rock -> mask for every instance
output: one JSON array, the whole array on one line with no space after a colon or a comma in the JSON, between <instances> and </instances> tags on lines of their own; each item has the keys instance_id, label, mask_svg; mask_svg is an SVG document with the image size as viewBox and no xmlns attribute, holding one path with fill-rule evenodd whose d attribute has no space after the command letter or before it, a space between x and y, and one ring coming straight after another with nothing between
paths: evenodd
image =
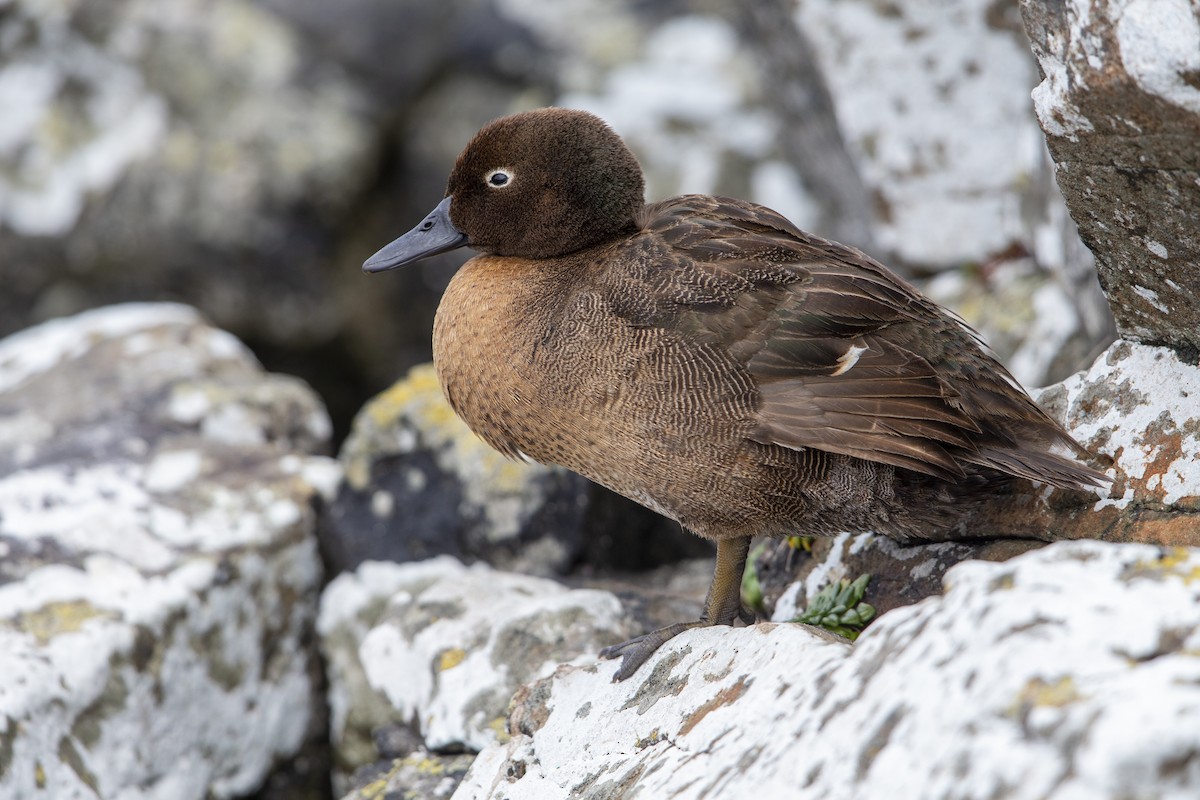
<instances>
[{"instance_id":1,"label":"rock","mask_svg":"<svg viewBox=\"0 0 1200 800\"><path fill-rule=\"evenodd\" d=\"M339 768L345 774L379 759L374 731L394 725L412 725L429 750L441 753L476 751L504 737L504 716L513 692L523 683L549 674L559 664L568 660L593 661L599 648L632 637L635 625L612 594L593 590L568 590L553 581L496 571L480 563L469 568L446 556L421 562L401 565L370 561L332 581L323 595L318 627L329 676L333 743Z\"/></svg>"},{"instance_id":2,"label":"rock","mask_svg":"<svg viewBox=\"0 0 1200 800\"><path fill-rule=\"evenodd\" d=\"M947 595L884 614L853 646L803 626L764 624L742 629L712 628L688 632L667 643L631 681L612 684L612 664L566 666L521 691L508 718L512 739L483 750L454 796L456 800L477 798L732 797L857 798L1125 797L1189 798L1200 792L1200 728L1190 723L1200 708L1200 550L1166 550L1149 545L1061 542L1002 564L969 561L949 571Z\"/></svg>"},{"instance_id":3,"label":"rock","mask_svg":"<svg viewBox=\"0 0 1200 800\"><path fill-rule=\"evenodd\" d=\"M1067 0L1060 2L1021 0L1021 13L1043 76L1032 97L1055 162L1058 183L1083 238L1096 255L1097 267L1122 337L1132 341L1176 347L1193 361L1200 348L1200 278L1194 266L1200 262L1200 147L1200 11L1187 0Z\"/></svg>"},{"instance_id":4,"label":"rock","mask_svg":"<svg viewBox=\"0 0 1200 800\"><path fill-rule=\"evenodd\" d=\"M545 575L567 573L582 556L593 571L611 568L642 569L708 551L708 545L664 519L564 469L506 459L473 434L445 402L432 365L415 366L405 378L367 404L359 414L339 456L346 474L321 530L325 559L334 571L352 569L365 560L415 561L446 553L465 561L482 560L502 569Z\"/></svg>"},{"instance_id":5,"label":"rock","mask_svg":"<svg viewBox=\"0 0 1200 800\"><path fill-rule=\"evenodd\" d=\"M971 559L1002 561L1044 545L1039 541L1011 539L977 542L943 542L927 544L903 544L887 537L871 533L857 534L843 533L833 537L814 538L808 542L808 549L794 547L781 540L767 541L754 559L754 568L760 584L768 617L775 622L788 622L799 616L822 590L842 580L853 581L865 573L871 576L864 599L880 614L942 593L945 573L956 564Z\"/></svg>"},{"instance_id":6,"label":"rock","mask_svg":"<svg viewBox=\"0 0 1200 800\"><path fill-rule=\"evenodd\" d=\"M2 22L7 43L3 105L21 110L4 118L3 141L18 156L0 179L6 202L0 205L0 225L15 233L0 248L5 280L16 274L19 290L3 310L19 318L31 295L39 297L35 317L80 311L79 305L170 289L194 299L219 321L276 341L320 341L337 316L318 273L318 257L329 252L321 240L346 212L357 188L370 179L373 125L363 93L333 66L308 57L292 28L253 2L180 3L169 16L143 0L123 1L58 10L37 3L13 2ZM250 291L272 299L267 303L249 300Z\"/></svg>"},{"instance_id":7,"label":"rock","mask_svg":"<svg viewBox=\"0 0 1200 800\"><path fill-rule=\"evenodd\" d=\"M1021 534L1043 539L1082 538L1194 546L1200 543L1200 368L1169 349L1118 340L1086 371L1042 392L1035 398L1055 417L1062 420L1079 442L1105 464L1113 486L1087 494L1059 490L1014 495L1009 501L991 505L971 523L978 534Z\"/></svg>"},{"instance_id":8,"label":"rock","mask_svg":"<svg viewBox=\"0 0 1200 800\"><path fill-rule=\"evenodd\" d=\"M0 796L21 797L237 797L255 790L277 763L290 758L318 734L323 721L318 661L311 633L321 575L314 534L317 487L331 488L338 474L335 462L311 454L327 445L330 423L315 395L295 378L267 375L237 339L204 323L194 310L176 305L126 305L99 310L29 329L0 342Z\"/></svg>"},{"instance_id":9,"label":"rock","mask_svg":"<svg viewBox=\"0 0 1200 800\"><path fill-rule=\"evenodd\" d=\"M421 751L378 767L369 767L356 774L352 780L357 788L344 795L343 800L376 800L381 797L390 800L448 800L454 792L475 758L474 754L440 755L425 751Z\"/></svg>"},{"instance_id":10,"label":"rock","mask_svg":"<svg viewBox=\"0 0 1200 800\"><path fill-rule=\"evenodd\" d=\"M1036 82L1035 66L1021 31L1015 3L963 0L938 8L923 5L840 3L835 0L809 0L797 6L796 19L808 35L833 97L840 125L874 199L879 242L906 263L946 267L965 261L982 261L1018 242L1034 247L1036 226L1049 224L1049 207L1062 202L1049 181L1037 179L1050 174L1027 93ZM1022 204L1038 210L1025 217L1013 211Z\"/></svg>"}]
</instances>

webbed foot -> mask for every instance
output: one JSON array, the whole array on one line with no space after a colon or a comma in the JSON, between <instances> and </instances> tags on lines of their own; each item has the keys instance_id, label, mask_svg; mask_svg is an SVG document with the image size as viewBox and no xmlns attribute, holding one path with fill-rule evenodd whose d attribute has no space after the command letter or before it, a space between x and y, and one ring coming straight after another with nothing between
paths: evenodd
<instances>
[{"instance_id":1,"label":"webbed foot","mask_svg":"<svg viewBox=\"0 0 1200 800\"><path fill-rule=\"evenodd\" d=\"M693 622L676 623L634 638L616 645L605 647L599 653L600 657L606 659L622 658L621 664L613 677L614 682L622 681L630 677L666 642L680 633L690 629L710 625L704 619Z\"/></svg>"},{"instance_id":2,"label":"webbed foot","mask_svg":"<svg viewBox=\"0 0 1200 800\"><path fill-rule=\"evenodd\" d=\"M741 581L750 542L749 537L719 541L714 576L705 605L705 612L700 620L673 624L601 650L599 656L606 659L621 658L621 663L613 677L614 682L622 681L632 676L662 645L682 632L695 628L716 625L732 625L737 618L749 625L756 621L755 614L742 605L740 593Z\"/></svg>"}]
</instances>

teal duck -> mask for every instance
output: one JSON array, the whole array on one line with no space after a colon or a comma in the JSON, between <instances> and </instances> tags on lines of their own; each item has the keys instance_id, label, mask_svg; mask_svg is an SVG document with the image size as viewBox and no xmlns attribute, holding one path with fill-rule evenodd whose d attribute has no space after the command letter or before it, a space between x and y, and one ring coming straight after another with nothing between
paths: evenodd
<instances>
[{"instance_id":1,"label":"teal duck","mask_svg":"<svg viewBox=\"0 0 1200 800\"><path fill-rule=\"evenodd\" d=\"M455 274L438 307L433 334L434 361L448 403L475 433L506 456L565 466L656 511L717 544L716 568L701 620L668 626L601 652L622 659L614 680L628 678L662 644L685 629L751 619L740 603L740 582L751 537L871 531L910 540L952 537L972 507L1021 479L1072 489L1102 484L1104 475L1051 448L1085 454L1068 433L1033 402L970 327L863 252L806 233L769 208L726 197L686 195L646 205L641 165L619 137L599 118L579 110L543 109L497 119L480 130L456 161L444 199L424 221L365 262L366 272L387 270L465 245L479 252Z\"/></svg>"}]
</instances>

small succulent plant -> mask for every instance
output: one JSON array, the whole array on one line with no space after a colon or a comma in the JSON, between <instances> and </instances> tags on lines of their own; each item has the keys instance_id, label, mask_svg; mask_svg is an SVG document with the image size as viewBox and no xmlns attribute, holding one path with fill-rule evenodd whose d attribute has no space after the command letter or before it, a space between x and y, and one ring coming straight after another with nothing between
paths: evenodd
<instances>
[{"instance_id":1,"label":"small succulent plant","mask_svg":"<svg viewBox=\"0 0 1200 800\"><path fill-rule=\"evenodd\" d=\"M871 578L870 574L865 573L852 582L843 579L826 587L812 599L806 610L792 621L818 626L852 640L856 639L862 629L877 615L874 607L862 601Z\"/></svg>"}]
</instances>

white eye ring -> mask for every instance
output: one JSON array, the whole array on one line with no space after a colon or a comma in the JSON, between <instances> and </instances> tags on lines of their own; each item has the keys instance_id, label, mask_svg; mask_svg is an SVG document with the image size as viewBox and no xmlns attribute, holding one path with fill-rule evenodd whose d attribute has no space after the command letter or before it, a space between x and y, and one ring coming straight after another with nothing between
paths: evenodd
<instances>
[{"instance_id":1,"label":"white eye ring","mask_svg":"<svg viewBox=\"0 0 1200 800\"><path fill-rule=\"evenodd\" d=\"M492 171L485 177L485 182L490 188L497 189L504 188L510 185L515 177L512 168L500 168Z\"/></svg>"}]
</instances>

